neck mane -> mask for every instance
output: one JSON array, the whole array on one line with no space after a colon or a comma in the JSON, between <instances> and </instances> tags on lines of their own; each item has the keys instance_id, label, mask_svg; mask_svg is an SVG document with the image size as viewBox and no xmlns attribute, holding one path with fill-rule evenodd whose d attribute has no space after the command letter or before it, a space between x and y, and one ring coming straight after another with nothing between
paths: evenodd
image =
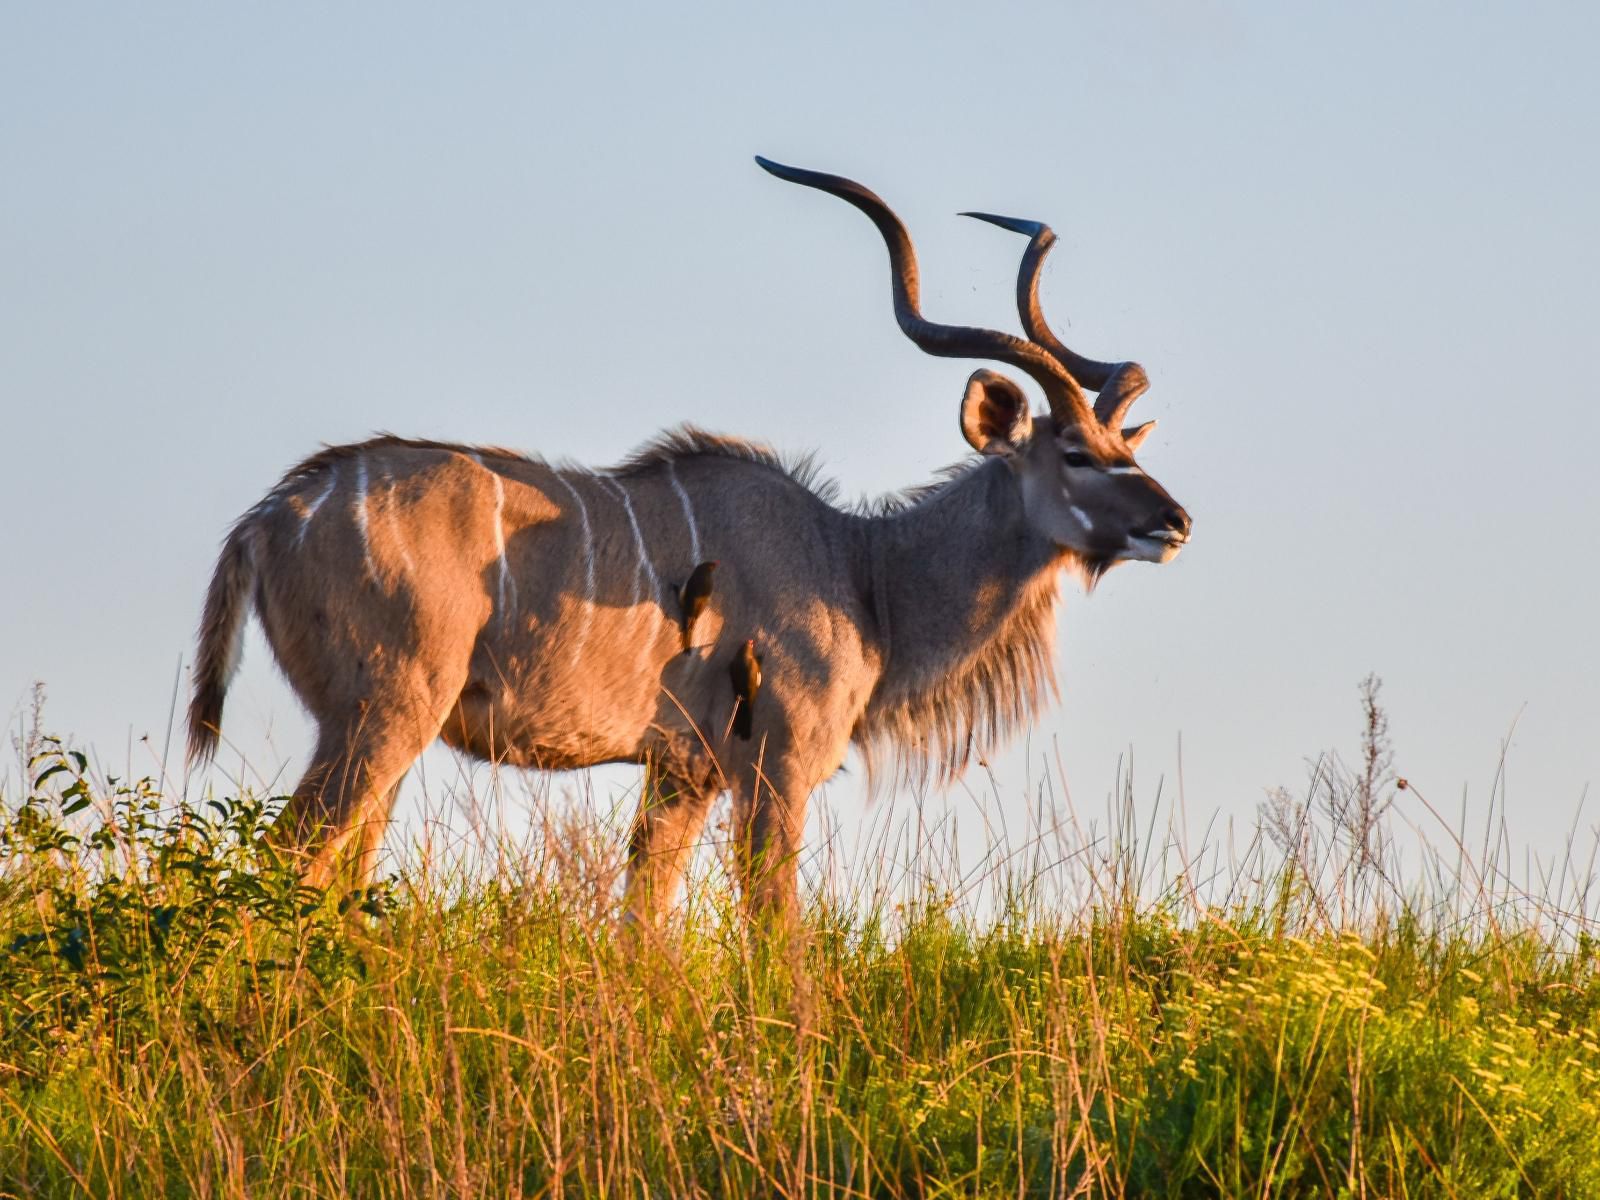
<instances>
[{"instance_id":1,"label":"neck mane","mask_svg":"<svg viewBox=\"0 0 1600 1200\"><path fill-rule=\"evenodd\" d=\"M872 597L886 668L854 734L876 783L887 751L895 779L946 782L960 775L974 755L984 758L1028 723L1042 702L1057 695L1054 667L1055 607L1059 597L1060 568L1074 565L1074 557L1031 530L1024 520L1022 496L1010 467L997 459L984 460L899 511L870 519L868 535Z\"/></svg>"}]
</instances>

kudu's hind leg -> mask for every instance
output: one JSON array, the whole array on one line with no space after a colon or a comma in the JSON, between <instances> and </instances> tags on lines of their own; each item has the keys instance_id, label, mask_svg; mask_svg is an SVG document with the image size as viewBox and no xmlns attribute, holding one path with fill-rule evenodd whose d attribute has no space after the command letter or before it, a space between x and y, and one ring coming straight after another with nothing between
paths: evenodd
<instances>
[{"instance_id":1,"label":"kudu's hind leg","mask_svg":"<svg viewBox=\"0 0 1600 1200\"><path fill-rule=\"evenodd\" d=\"M691 772L675 772L653 765L647 767L640 808L630 836L625 906L627 919L653 925L658 923L675 902L680 881L719 789L714 777L696 779Z\"/></svg>"},{"instance_id":2,"label":"kudu's hind leg","mask_svg":"<svg viewBox=\"0 0 1600 1200\"><path fill-rule=\"evenodd\" d=\"M404 776L402 771L402 776L382 796L376 797L367 810L358 820L359 857L355 858L355 877L360 881L369 882L376 877L378 861L384 839Z\"/></svg>"},{"instance_id":3,"label":"kudu's hind leg","mask_svg":"<svg viewBox=\"0 0 1600 1200\"><path fill-rule=\"evenodd\" d=\"M418 720L418 713L374 715L370 711L342 725L325 720L311 763L279 820L279 841L302 855L302 877L309 886L328 887L341 877L352 886L365 885L374 866L399 781L424 749L435 739L443 722L443 713Z\"/></svg>"}]
</instances>

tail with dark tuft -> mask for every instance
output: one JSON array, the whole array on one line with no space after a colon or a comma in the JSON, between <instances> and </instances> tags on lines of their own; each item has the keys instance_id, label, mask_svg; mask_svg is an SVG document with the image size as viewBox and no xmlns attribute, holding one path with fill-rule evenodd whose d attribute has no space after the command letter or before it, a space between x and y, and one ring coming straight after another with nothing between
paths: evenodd
<instances>
[{"instance_id":1,"label":"tail with dark tuft","mask_svg":"<svg viewBox=\"0 0 1600 1200\"><path fill-rule=\"evenodd\" d=\"M237 663L257 573L251 548L252 512L235 525L225 541L205 599L193 680L194 689L188 715L188 759L193 763L208 761L216 750L226 692Z\"/></svg>"}]
</instances>

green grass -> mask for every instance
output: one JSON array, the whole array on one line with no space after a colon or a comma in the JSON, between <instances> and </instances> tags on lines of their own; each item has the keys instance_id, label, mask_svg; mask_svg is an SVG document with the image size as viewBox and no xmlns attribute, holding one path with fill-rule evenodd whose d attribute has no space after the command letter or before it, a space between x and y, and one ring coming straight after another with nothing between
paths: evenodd
<instances>
[{"instance_id":1,"label":"green grass","mask_svg":"<svg viewBox=\"0 0 1600 1200\"><path fill-rule=\"evenodd\" d=\"M1397 895L1377 868L1384 845L1317 797L1358 801L1373 771L1324 770L1304 801L1268 816L1294 835L1277 854L1265 838L1207 892L1126 837L1079 858L1078 893L1050 892L1022 853L987 864L985 916L951 879L816 894L797 935L780 943L748 928L715 874L696 880L682 922L658 943L630 938L615 924L616 841L573 821L517 854L417 866L383 888L343 898L304 892L260 840L270 807L250 800L176 807L148 785L91 779L69 750L46 741L0 819L0 1196L344 1196L1600 1196L1600 952L1589 917L1484 881L1493 864L1459 863L1447 888L1436 855L1428 894ZM937 846L910 847L913 861L938 860Z\"/></svg>"}]
</instances>

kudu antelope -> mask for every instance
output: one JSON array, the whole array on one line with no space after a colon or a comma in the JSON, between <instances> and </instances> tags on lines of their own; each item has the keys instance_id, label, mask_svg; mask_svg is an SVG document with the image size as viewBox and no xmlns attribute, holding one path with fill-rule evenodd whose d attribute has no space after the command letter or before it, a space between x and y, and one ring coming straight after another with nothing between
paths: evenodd
<instances>
[{"instance_id":1,"label":"kudu antelope","mask_svg":"<svg viewBox=\"0 0 1600 1200\"><path fill-rule=\"evenodd\" d=\"M837 508L804 468L786 467L762 447L685 428L661 437L612 470L585 471L498 449L387 437L325 449L292 469L227 535L205 603L188 725L191 758L212 754L246 616L254 608L281 669L318 724L315 754L280 820L281 838L304 855L308 880L328 883L342 868L369 877L401 777L435 737L482 759L541 768L575 768L619 760L644 764L647 781L629 849L628 911L648 921L667 908L714 797L731 789L741 888L751 907L792 916L796 903L796 858L808 797L857 744L869 759L888 753L897 772L950 777L1027 719L1053 684L1054 611L1062 568L1075 568L1089 583L1118 561L1170 561L1189 538L1189 516L1133 459L1151 425L1122 429L1122 417L1147 383L1137 364L1092 362L1063 346L1042 320L1036 284L1054 235L1043 225L984 216L1031 237L1016 288L1026 340L991 330L935 324L921 316L914 248L901 222L876 195L852 181L757 160L776 177L834 194L867 214L888 244L894 312L905 335L930 355L996 360L1029 375L1048 397L1049 415L1033 416L1018 384L987 369L971 375L960 408L961 431L979 456L945 480L869 510ZM732 734L735 655L759 653L762 678L749 740ZM702 561L722 564L685 654L678 590Z\"/></svg>"}]
</instances>

